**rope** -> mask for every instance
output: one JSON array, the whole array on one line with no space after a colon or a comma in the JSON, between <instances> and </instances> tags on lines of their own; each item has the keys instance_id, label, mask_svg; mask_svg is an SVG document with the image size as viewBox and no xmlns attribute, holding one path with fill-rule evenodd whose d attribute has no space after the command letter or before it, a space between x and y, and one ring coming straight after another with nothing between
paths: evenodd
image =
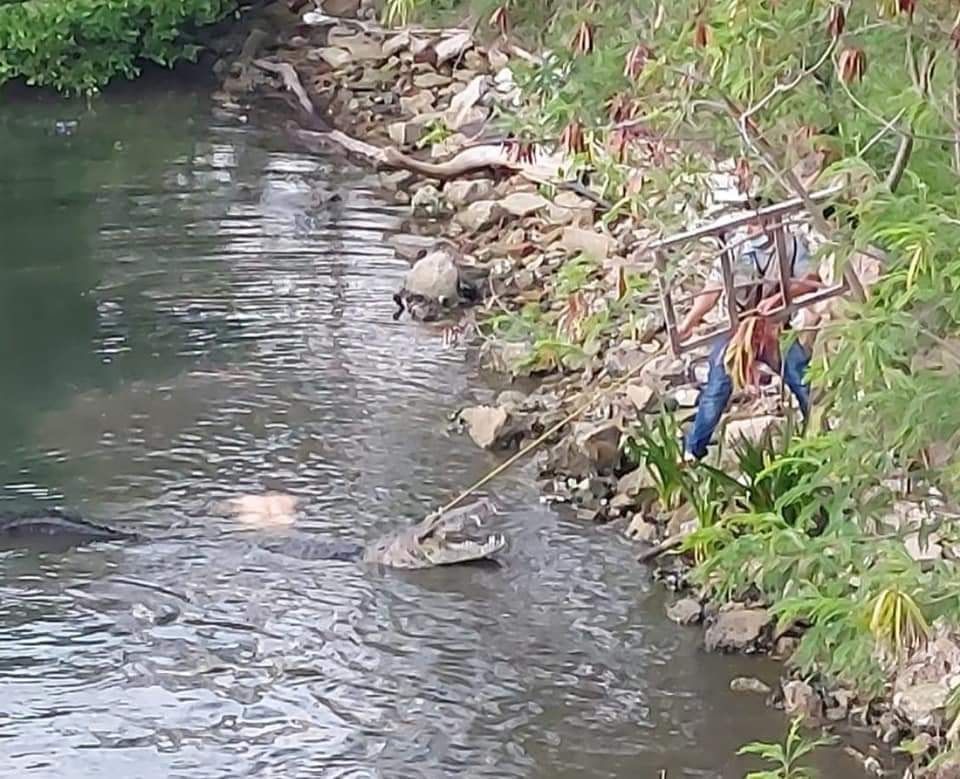
<instances>
[{"instance_id":1,"label":"rope","mask_svg":"<svg viewBox=\"0 0 960 779\"><path fill-rule=\"evenodd\" d=\"M639 373L645 366L664 351L665 345L662 346L618 379L608 386L595 388L589 399L564 418L488 473L441 508L438 513L442 515L454 508L468 497L507 470L525 456L536 449L562 428L584 413L599 399L605 394L620 388Z\"/></svg>"}]
</instances>

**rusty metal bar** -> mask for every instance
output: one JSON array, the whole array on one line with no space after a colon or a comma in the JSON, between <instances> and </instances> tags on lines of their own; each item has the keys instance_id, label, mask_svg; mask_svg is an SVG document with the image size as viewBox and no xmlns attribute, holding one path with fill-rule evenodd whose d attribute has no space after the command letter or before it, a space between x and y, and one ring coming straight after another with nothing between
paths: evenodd
<instances>
[{"instance_id":1,"label":"rusty metal bar","mask_svg":"<svg viewBox=\"0 0 960 779\"><path fill-rule=\"evenodd\" d=\"M731 231L761 219L768 219L777 218L790 213L801 210L804 206L803 200L799 198L793 198L778 204L758 209L739 216L725 218L700 227L661 240L650 244L649 249L654 251L675 246L694 239L716 235L723 232ZM827 200L841 192L843 187L837 186L810 194L810 199L816 203Z\"/></svg>"},{"instance_id":2,"label":"rusty metal bar","mask_svg":"<svg viewBox=\"0 0 960 779\"><path fill-rule=\"evenodd\" d=\"M779 270L780 284L783 303L784 307L790 307L792 301L791 286L792 273L791 262L786 253L786 244L783 225L778 223L774 230L774 238ZM796 258L796 253L797 249L796 240L794 240L794 261Z\"/></svg>"},{"instance_id":3,"label":"rusty metal bar","mask_svg":"<svg viewBox=\"0 0 960 779\"><path fill-rule=\"evenodd\" d=\"M655 255L655 266L665 324L671 349L675 356L679 356L682 350L677 329L676 315L668 283L666 277L666 270L667 260L665 252L657 251Z\"/></svg>"}]
</instances>

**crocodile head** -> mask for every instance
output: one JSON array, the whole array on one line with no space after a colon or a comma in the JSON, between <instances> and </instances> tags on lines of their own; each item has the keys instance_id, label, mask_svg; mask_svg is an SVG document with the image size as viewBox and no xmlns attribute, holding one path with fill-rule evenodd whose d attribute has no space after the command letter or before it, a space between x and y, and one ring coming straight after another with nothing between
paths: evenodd
<instances>
[{"instance_id":1,"label":"crocodile head","mask_svg":"<svg viewBox=\"0 0 960 779\"><path fill-rule=\"evenodd\" d=\"M438 512L427 516L423 521L411 528L388 536L369 545L364 552L364 560L396 568L423 568L462 563L486 559L505 547L507 539L501 534L482 534L483 517L498 513L490 501L482 501L443 513Z\"/></svg>"}]
</instances>

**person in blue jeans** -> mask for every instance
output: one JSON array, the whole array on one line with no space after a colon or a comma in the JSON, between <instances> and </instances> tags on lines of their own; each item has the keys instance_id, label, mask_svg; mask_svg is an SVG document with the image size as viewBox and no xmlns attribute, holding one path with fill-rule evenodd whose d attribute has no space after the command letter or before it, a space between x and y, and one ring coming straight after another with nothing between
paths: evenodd
<instances>
[{"instance_id":1,"label":"person in blue jeans","mask_svg":"<svg viewBox=\"0 0 960 779\"><path fill-rule=\"evenodd\" d=\"M739 248L734 257L734 280L737 309L741 312L755 310L761 314L771 311L781 303L779 265L776 248L769 224L759 221L748 227L748 238ZM724 352L730 338L721 338L714 345L709 356L709 373L698 399L696 416L684 439L685 460L698 460L704 457L715 431L732 395L733 384L724 364ZM795 297L813 291L821 286L821 280L812 267L809 249L801 236L787 232L784 237L791 275L791 295ZM810 407L810 391L805 376L810 359L809 347L794 339L783 359L782 372L784 381L796 398L804 419L808 418ZM678 333L681 340L687 340L708 312L725 296L719 259L704 288L694 301L690 311L679 326ZM780 374L779 354L762 354L757 356Z\"/></svg>"}]
</instances>

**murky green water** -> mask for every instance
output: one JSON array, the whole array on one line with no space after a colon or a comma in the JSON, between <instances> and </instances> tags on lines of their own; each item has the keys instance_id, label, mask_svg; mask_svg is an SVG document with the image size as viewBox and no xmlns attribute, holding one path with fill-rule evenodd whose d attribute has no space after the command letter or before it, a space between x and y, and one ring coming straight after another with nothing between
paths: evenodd
<instances>
[{"instance_id":1,"label":"murky green water","mask_svg":"<svg viewBox=\"0 0 960 779\"><path fill-rule=\"evenodd\" d=\"M728 693L729 678L745 673L770 675L768 664L704 655L699 631L677 628L663 618L662 593L648 582L617 533L558 518L539 504L527 472L502 479L493 493L509 510L502 520L513 542L499 570L455 568L417 573L375 572L358 564L301 562L260 551L255 537L206 511L210 501L245 490L282 489L304 498L303 531L364 541L410 520L482 474L495 461L446 431L447 412L486 395L461 349L445 349L436 333L392 320L391 296L405 267L383 243L403 217L374 190L375 180L337 160L305 156L272 130L213 120L204 93L144 85L84 107L38 102L0 104L0 502L2 506L62 505L147 533L153 540L52 554L4 553L0 558L0 775L15 777L407 777L411 776L564 777L740 777L746 765L733 756L739 744L756 737L780 737L784 721L755 698ZM852 764L834 754L828 776L857 776ZM78 120L72 136L57 135L56 120Z\"/></svg>"}]
</instances>

